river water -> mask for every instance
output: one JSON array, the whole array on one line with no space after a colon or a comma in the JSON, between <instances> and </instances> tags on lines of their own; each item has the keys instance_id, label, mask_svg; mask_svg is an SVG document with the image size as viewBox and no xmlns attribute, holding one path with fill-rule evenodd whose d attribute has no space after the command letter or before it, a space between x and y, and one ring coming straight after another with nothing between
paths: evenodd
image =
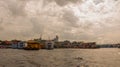
<instances>
[{"instance_id":1,"label":"river water","mask_svg":"<svg viewBox=\"0 0 120 67\"><path fill-rule=\"evenodd\" d=\"M0 67L120 67L120 49L116 48L103 48L99 49L62 49L46 50L43 49L39 50L27 50L11 49L0 49Z\"/></svg>"}]
</instances>

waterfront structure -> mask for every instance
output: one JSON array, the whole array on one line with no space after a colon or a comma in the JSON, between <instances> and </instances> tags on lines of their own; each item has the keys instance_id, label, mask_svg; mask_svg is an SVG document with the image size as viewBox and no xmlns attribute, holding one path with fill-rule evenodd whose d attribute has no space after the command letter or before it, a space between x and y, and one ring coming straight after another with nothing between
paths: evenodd
<instances>
[{"instance_id":1,"label":"waterfront structure","mask_svg":"<svg viewBox=\"0 0 120 67\"><path fill-rule=\"evenodd\" d=\"M57 41L59 42L55 42L54 45L55 48L62 48L63 41Z\"/></svg>"},{"instance_id":2,"label":"waterfront structure","mask_svg":"<svg viewBox=\"0 0 120 67\"><path fill-rule=\"evenodd\" d=\"M38 42L31 40L29 42L28 40L25 44L25 45L24 49L33 50L37 50L41 49L41 44Z\"/></svg>"},{"instance_id":3,"label":"waterfront structure","mask_svg":"<svg viewBox=\"0 0 120 67\"><path fill-rule=\"evenodd\" d=\"M62 48L71 48L72 46L70 41L66 40L67 41L63 41L62 45L61 43Z\"/></svg>"},{"instance_id":4,"label":"waterfront structure","mask_svg":"<svg viewBox=\"0 0 120 67\"><path fill-rule=\"evenodd\" d=\"M45 48L48 49L53 49L54 47L54 42L50 40L48 40L47 42L46 40Z\"/></svg>"},{"instance_id":5,"label":"waterfront structure","mask_svg":"<svg viewBox=\"0 0 120 67\"><path fill-rule=\"evenodd\" d=\"M120 48L120 44L117 44L117 47Z\"/></svg>"},{"instance_id":6,"label":"waterfront structure","mask_svg":"<svg viewBox=\"0 0 120 67\"><path fill-rule=\"evenodd\" d=\"M13 40L11 41L12 43L11 47L14 49L18 49L18 43L21 41L17 40Z\"/></svg>"},{"instance_id":7,"label":"waterfront structure","mask_svg":"<svg viewBox=\"0 0 120 67\"><path fill-rule=\"evenodd\" d=\"M25 41L17 40L6 41L8 40L2 41L0 39L0 47L3 47L1 48L6 47L4 48L8 47L6 48L10 47L8 48L20 49L24 49L22 48L29 49L46 49L61 48L89 48L87 49L92 48L120 48L120 43L116 44L106 44L96 45L96 42L91 42L77 41L70 42L69 40L61 41L59 41L59 38L56 34L56 37L52 39L46 40L41 38L41 37L37 39Z\"/></svg>"},{"instance_id":8,"label":"waterfront structure","mask_svg":"<svg viewBox=\"0 0 120 67\"><path fill-rule=\"evenodd\" d=\"M75 48L81 48L83 43L85 43L81 41L79 42L73 41L72 43L72 47Z\"/></svg>"},{"instance_id":9,"label":"waterfront structure","mask_svg":"<svg viewBox=\"0 0 120 67\"><path fill-rule=\"evenodd\" d=\"M96 42L89 42L87 43L82 43L80 48L96 48Z\"/></svg>"},{"instance_id":10,"label":"waterfront structure","mask_svg":"<svg viewBox=\"0 0 120 67\"><path fill-rule=\"evenodd\" d=\"M40 43L41 44L41 48L44 49L53 49L55 45L55 43L59 42L59 38L56 34L56 37L52 39L46 40L42 39L42 37L38 38L39 39L34 39L34 41L36 41Z\"/></svg>"},{"instance_id":11,"label":"waterfront structure","mask_svg":"<svg viewBox=\"0 0 120 67\"><path fill-rule=\"evenodd\" d=\"M20 42L18 42L17 47L19 49L23 49L25 46L26 42L22 41Z\"/></svg>"},{"instance_id":12,"label":"waterfront structure","mask_svg":"<svg viewBox=\"0 0 120 67\"><path fill-rule=\"evenodd\" d=\"M4 40L6 41L2 41L1 44L2 45L6 48L10 48L12 44L12 42L10 41Z\"/></svg>"}]
</instances>

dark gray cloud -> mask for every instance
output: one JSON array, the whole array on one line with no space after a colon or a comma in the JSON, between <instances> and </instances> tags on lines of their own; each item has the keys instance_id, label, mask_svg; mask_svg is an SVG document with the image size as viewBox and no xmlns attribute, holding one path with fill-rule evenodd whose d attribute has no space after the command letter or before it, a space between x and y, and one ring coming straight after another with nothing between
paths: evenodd
<instances>
[{"instance_id":1,"label":"dark gray cloud","mask_svg":"<svg viewBox=\"0 0 120 67\"><path fill-rule=\"evenodd\" d=\"M72 3L81 2L83 0L54 0L58 5L63 6L68 5L66 4Z\"/></svg>"},{"instance_id":2,"label":"dark gray cloud","mask_svg":"<svg viewBox=\"0 0 120 67\"><path fill-rule=\"evenodd\" d=\"M93 1L96 5L104 2L104 0L95 0Z\"/></svg>"},{"instance_id":3,"label":"dark gray cloud","mask_svg":"<svg viewBox=\"0 0 120 67\"><path fill-rule=\"evenodd\" d=\"M82 0L45 0L44 3L45 4L47 4L51 2L55 2L60 6L64 6L71 3L75 3L74 4L79 2L80 3L84 1Z\"/></svg>"}]
</instances>

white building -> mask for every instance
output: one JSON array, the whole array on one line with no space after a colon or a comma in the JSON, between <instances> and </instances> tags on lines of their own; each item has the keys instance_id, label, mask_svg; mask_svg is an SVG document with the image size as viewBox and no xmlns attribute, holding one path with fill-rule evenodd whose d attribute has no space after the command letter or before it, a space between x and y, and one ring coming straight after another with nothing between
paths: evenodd
<instances>
[{"instance_id":1,"label":"white building","mask_svg":"<svg viewBox=\"0 0 120 67\"><path fill-rule=\"evenodd\" d=\"M46 40L45 48L48 49L53 49L54 47L54 42L50 40L48 40L47 42Z\"/></svg>"}]
</instances>

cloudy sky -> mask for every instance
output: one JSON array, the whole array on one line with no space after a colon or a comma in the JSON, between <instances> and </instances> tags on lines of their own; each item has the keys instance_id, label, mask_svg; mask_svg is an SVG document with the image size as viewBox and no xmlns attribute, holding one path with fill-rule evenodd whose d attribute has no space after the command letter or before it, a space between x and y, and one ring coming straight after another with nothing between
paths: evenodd
<instances>
[{"instance_id":1,"label":"cloudy sky","mask_svg":"<svg viewBox=\"0 0 120 67\"><path fill-rule=\"evenodd\" d=\"M48 39L48 37L52 38L56 35L58 35L61 41L62 40L68 40L75 41L73 40L82 41L95 41L98 43L116 43L120 42L120 0L0 0L0 39L2 40L21 39L26 40L28 39L39 38L41 34L44 39Z\"/></svg>"}]
</instances>

